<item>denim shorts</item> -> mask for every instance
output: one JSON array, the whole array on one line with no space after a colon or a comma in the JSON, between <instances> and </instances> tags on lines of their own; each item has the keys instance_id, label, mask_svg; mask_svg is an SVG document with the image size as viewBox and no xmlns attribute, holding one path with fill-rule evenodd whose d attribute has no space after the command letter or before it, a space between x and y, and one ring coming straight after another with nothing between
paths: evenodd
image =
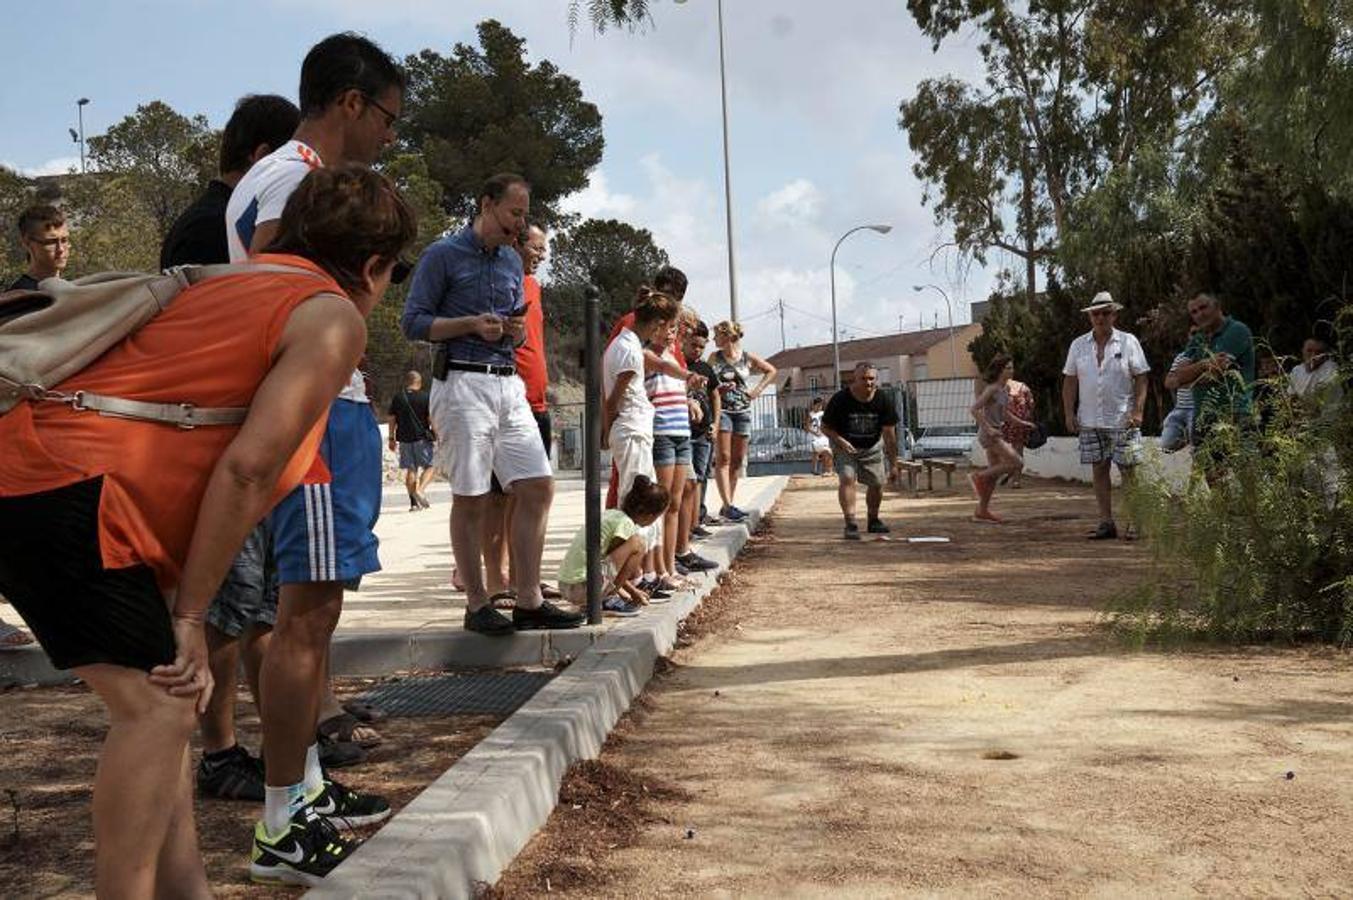
<instances>
[{"instance_id":1,"label":"denim shorts","mask_svg":"<svg viewBox=\"0 0 1353 900\"><path fill-rule=\"evenodd\" d=\"M434 451L434 446L433 442L426 440L411 442L398 442L399 463L401 470L415 470L431 468L433 463Z\"/></svg>"},{"instance_id":2,"label":"denim shorts","mask_svg":"<svg viewBox=\"0 0 1353 900\"><path fill-rule=\"evenodd\" d=\"M237 638L248 628L256 625L270 628L275 624L279 589L275 562L272 551L272 537L268 520L264 519L247 537L239 553L234 560L221 587L209 606L206 621L230 638Z\"/></svg>"},{"instance_id":3,"label":"denim shorts","mask_svg":"<svg viewBox=\"0 0 1353 900\"><path fill-rule=\"evenodd\" d=\"M653 461L655 466L690 466L692 461L691 438L687 435L672 435L656 434L653 438Z\"/></svg>"},{"instance_id":4,"label":"denim shorts","mask_svg":"<svg viewBox=\"0 0 1353 900\"><path fill-rule=\"evenodd\" d=\"M691 464L688 473L688 480L695 482L702 482L708 480L713 453L713 446L709 437L701 435L691 437Z\"/></svg>"},{"instance_id":5,"label":"denim shorts","mask_svg":"<svg viewBox=\"0 0 1353 900\"><path fill-rule=\"evenodd\" d=\"M733 411L721 410L719 432L730 432L744 436L751 436L751 414L750 410Z\"/></svg>"}]
</instances>

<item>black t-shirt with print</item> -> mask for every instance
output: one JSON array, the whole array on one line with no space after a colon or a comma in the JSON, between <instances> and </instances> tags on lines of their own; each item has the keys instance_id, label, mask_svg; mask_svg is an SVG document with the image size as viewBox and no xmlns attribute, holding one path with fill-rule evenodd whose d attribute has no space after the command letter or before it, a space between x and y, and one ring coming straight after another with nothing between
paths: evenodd
<instances>
[{"instance_id":1,"label":"black t-shirt with print","mask_svg":"<svg viewBox=\"0 0 1353 900\"><path fill-rule=\"evenodd\" d=\"M869 401L859 401L848 388L841 390L830 399L824 413L823 424L833 430L858 450L871 448L879 442L883 428L898 425L899 418L893 401L878 390Z\"/></svg>"},{"instance_id":2,"label":"black t-shirt with print","mask_svg":"<svg viewBox=\"0 0 1353 900\"><path fill-rule=\"evenodd\" d=\"M713 369L706 360L695 360L688 365L689 372L705 377L705 386L698 390L690 390L687 395L700 405L703 415L702 421L698 424L692 421L692 435L697 436L708 436L718 424L711 421L713 408L712 403L711 391L717 389L718 378Z\"/></svg>"}]
</instances>

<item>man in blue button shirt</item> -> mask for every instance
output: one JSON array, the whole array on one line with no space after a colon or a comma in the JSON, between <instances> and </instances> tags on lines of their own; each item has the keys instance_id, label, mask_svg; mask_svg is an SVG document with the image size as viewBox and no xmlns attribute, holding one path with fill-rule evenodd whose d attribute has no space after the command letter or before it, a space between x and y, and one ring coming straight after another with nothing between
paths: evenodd
<instances>
[{"instance_id":1,"label":"man in blue button shirt","mask_svg":"<svg viewBox=\"0 0 1353 900\"><path fill-rule=\"evenodd\" d=\"M518 174L499 174L488 179L479 193L477 214L468 225L430 245L419 260L402 317L402 328L407 338L437 343L430 403L432 426L439 437L437 465L450 476L454 499L451 515L452 551L467 593L466 629L492 635L526 629L578 627L583 614L555 606L540 595L540 568L548 512L553 498L552 471L521 379L516 376L514 349L526 334L522 261L512 245L526 226L530 185ZM481 567L483 521L489 510L492 475L516 498L510 541L516 599L511 619L495 609L488 599Z\"/></svg>"}]
</instances>

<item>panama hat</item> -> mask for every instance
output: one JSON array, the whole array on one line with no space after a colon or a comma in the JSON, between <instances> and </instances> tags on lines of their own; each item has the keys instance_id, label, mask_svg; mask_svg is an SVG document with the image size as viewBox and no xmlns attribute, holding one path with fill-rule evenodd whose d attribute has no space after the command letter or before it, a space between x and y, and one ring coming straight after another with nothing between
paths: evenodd
<instances>
[{"instance_id":1,"label":"panama hat","mask_svg":"<svg viewBox=\"0 0 1353 900\"><path fill-rule=\"evenodd\" d=\"M1122 305L1115 301L1109 292L1105 291L1101 291L1094 296L1090 304L1080 310L1085 313L1101 310L1117 311L1123 309Z\"/></svg>"}]
</instances>

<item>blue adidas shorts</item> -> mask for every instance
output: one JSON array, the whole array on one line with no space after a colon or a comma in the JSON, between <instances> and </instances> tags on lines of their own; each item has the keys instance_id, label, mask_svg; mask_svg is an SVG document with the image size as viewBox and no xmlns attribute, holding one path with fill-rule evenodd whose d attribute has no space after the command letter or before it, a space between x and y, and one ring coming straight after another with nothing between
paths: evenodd
<instances>
[{"instance_id":1,"label":"blue adidas shorts","mask_svg":"<svg viewBox=\"0 0 1353 900\"><path fill-rule=\"evenodd\" d=\"M285 497L272 511L271 520L278 576L281 583L325 582L340 581L354 587L362 575L379 570L378 541L373 530L379 516L382 494L382 440L371 406L338 398L332 405L319 451L333 478L329 484L302 484Z\"/></svg>"}]
</instances>

